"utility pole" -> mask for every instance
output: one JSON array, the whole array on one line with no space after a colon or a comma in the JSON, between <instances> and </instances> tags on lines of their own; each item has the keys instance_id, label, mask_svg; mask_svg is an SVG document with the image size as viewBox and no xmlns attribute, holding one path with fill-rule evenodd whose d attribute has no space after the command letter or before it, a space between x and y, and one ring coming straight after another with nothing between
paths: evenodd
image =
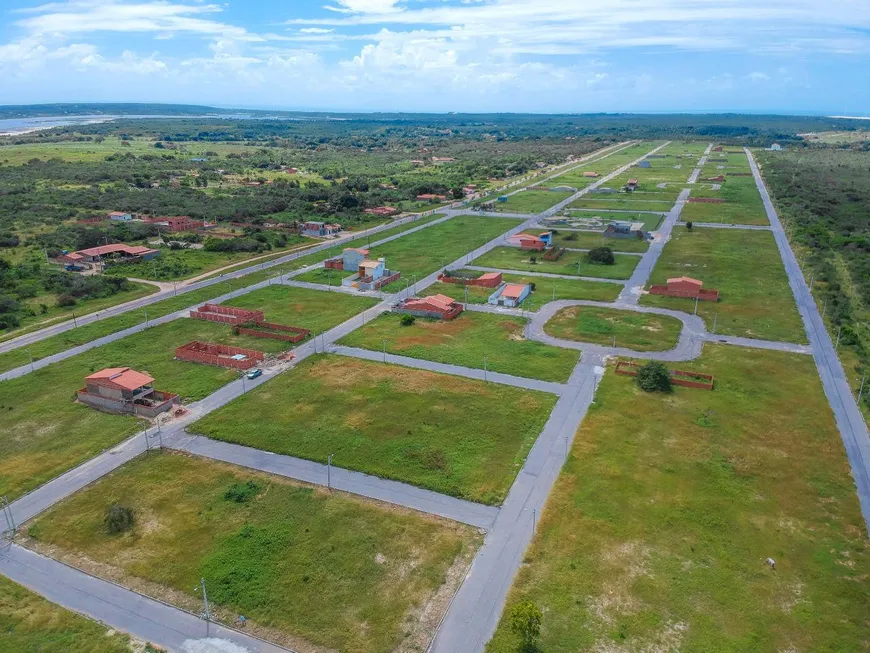
<instances>
[{"instance_id":1,"label":"utility pole","mask_svg":"<svg viewBox=\"0 0 870 653\"><path fill-rule=\"evenodd\" d=\"M386 339L384 339L383 341L382 339L383 349L383 362L386 363Z\"/></svg>"},{"instance_id":2,"label":"utility pole","mask_svg":"<svg viewBox=\"0 0 870 653\"><path fill-rule=\"evenodd\" d=\"M328 490L331 490L331 461L334 454L328 454L327 461L327 486Z\"/></svg>"},{"instance_id":3,"label":"utility pole","mask_svg":"<svg viewBox=\"0 0 870 653\"><path fill-rule=\"evenodd\" d=\"M466 284L464 287L465 301L466 306L468 303L468 287Z\"/></svg>"},{"instance_id":4,"label":"utility pole","mask_svg":"<svg viewBox=\"0 0 870 653\"><path fill-rule=\"evenodd\" d=\"M694 309L694 315L697 315L698 305L698 299L696 296L695 300Z\"/></svg>"},{"instance_id":5,"label":"utility pole","mask_svg":"<svg viewBox=\"0 0 870 653\"><path fill-rule=\"evenodd\" d=\"M10 504L9 503L8 498L5 494L2 498L2 505L5 518L6 516L7 523L13 536L16 534L17 530L12 513Z\"/></svg>"},{"instance_id":6,"label":"utility pole","mask_svg":"<svg viewBox=\"0 0 870 653\"><path fill-rule=\"evenodd\" d=\"M862 374L862 378L859 390L858 397L858 401L860 407L860 403L862 396L866 377L866 370L864 370Z\"/></svg>"},{"instance_id":7,"label":"utility pole","mask_svg":"<svg viewBox=\"0 0 870 653\"><path fill-rule=\"evenodd\" d=\"M209 623L211 619L210 611L207 597L206 584L205 579L201 577L200 587L193 588L196 593L201 589L203 600L204 610L202 615L206 623L206 632L207 638L209 633Z\"/></svg>"},{"instance_id":8,"label":"utility pole","mask_svg":"<svg viewBox=\"0 0 870 653\"><path fill-rule=\"evenodd\" d=\"M26 348L25 351L28 355L30 360L31 373L35 371L33 358L31 352L27 349Z\"/></svg>"},{"instance_id":9,"label":"utility pole","mask_svg":"<svg viewBox=\"0 0 870 653\"><path fill-rule=\"evenodd\" d=\"M148 326L148 318L147 309L148 308L144 309L145 321L146 329Z\"/></svg>"},{"instance_id":10,"label":"utility pole","mask_svg":"<svg viewBox=\"0 0 870 653\"><path fill-rule=\"evenodd\" d=\"M826 313L827 302L828 302L827 298L826 298L824 303L822 315L821 316L823 321Z\"/></svg>"},{"instance_id":11,"label":"utility pole","mask_svg":"<svg viewBox=\"0 0 870 653\"><path fill-rule=\"evenodd\" d=\"M839 345L842 329L842 325L840 325L838 329L837 337L836 339L835 350L837 350Z\"/></svg>"},{"instance_id":12,"label":"utility pole","mask_svg":"<svg viewBox=\"0 0 870 653\"><path fill-rule=\"evenodd\" d=\"M616 337L615 334L612 338L612 346L615 351L616 345Z\"/></svg>"},{"instance_id":13,"label":"utility pole","mask_svg":"<svg viewBox=\"0 0 870 653\"><path fill-rule=\"evenodd\" d=\"M147 428L146 426L143 430L143 437L144 437L146 453L150 452L150 446L148 440Z\"/></svg>"},{"instance_id":14,"label":"utility pole","mask_svg":"<svg viewBox=\"0 0 870 653\"><path fill-rule=\"evenodd\" d=\"M76 317L74 312L72 312L72 315L74 323L74 327L77 327L77 322Z\"/></svg>"},{"instance_id":15,"label":"utility pole","mask_svg":"<svg viewBox=\"0 0 870 653\"><path fill-rule=\"evenodd\" d=\"M485 355L483 359L484 369L484 380L487 381L487 359Z\"/></svg>"},{"instance_id":16,"label":"utility pole","mask_svg":"<svg viewBox=\"0 0 870 653\"><path fill-rule=\"evenodd\" d=\"M173 282L174 286L174 296L177 296L177 281L174 280Z\"/></svg>"},{"instance_id":17,"label":"utility pole","mask_svg":"<svg viewBox=\"0 0 870 653\"><path fill-rule=\"evenodd\" d=\"M713 334L717 333L716 332L716 328L718 313L717 311L714 315L712 331Z\"/></svg>"}]
</instances>

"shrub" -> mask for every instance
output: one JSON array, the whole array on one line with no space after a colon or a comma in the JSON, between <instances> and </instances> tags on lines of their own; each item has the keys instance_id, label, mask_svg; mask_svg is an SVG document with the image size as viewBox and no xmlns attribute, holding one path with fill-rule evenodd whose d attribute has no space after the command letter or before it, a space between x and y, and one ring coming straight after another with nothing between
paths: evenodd
<instances>
[{"instance_id":1,"label":"shrub","mask_svg":"<svg viewBox=\"0 0 870 653\"><path fill-rule=\"evenodd\" d=\"M541 610L533 601L525 600L513 606L510 611L509 618L510 628L522 641L523 646L522 650L534 650L534 646L535 640L539 637L543 615Z\"/></svg>"},{"instance_id":2,"label":"shrub","mask_svg":"<svg viewBox=\"0 0 870 653\"><path fill-rule=\"evenodd\" d=\"M598 247L590 250L587 255L588 262L605 265L613 265L615 262L615 258L612 251L609 247Z\"/></svg>"},{"instance_id":3,"label":"shrub","mask_svg":"<svg viewBox=\"0 0 870 653\"><path fill-rule=\"evenodd\" d=\"M578 239L578 235L576 232L572 232L565 236L564 240L569 241L577 241Z\"/></svg>"},{"instance_id":4,"label":"shrub","mask_svg":"<svg viewBox=\"0 0 870 653\"><path fill-rule=\"evenodd\" d=\"M224 500L233 501L237 503L246 503L260 492L260 486L255 482L251 480L243 483L234 483L224 492Z\"/></svg>"},{"instance_id":5,"label":"shrub","mask_svg":"<svg viewBox=\"0 0 870 653\"><path fill-rule=\"evenodd\" d=\"M129 531L134 527L134 515L132 509L113 502L107 509L104 521L107 530L109 534L118 534Z\"/></svg>"},{"instance_id":6,"label":"shrub","mask_svg":"<svg viewBox=\"0 0 870 653\"><path fill-rule=\"evenodd\" d=\"M686 226L687 230L691 231L693 227L693 223L692 221L688 221L687 223L686 221Z\"/></svg>"},{"instance_id":7,"label":"shrub","mask_svg":"<svg viewBox=\"0 0 870 653\"><path fill-rule=\"evenodd\" d=\"M671 392L672 388L672 382L670 372L664 364L658 361L651 361L639 368L636 380L640 388L647 392Z\"/></svg>"},{"instance_id":8,"label":"shrub","mask_svg":"<svg viewBox=\"0 0 870 653\"><path fill-rule=\"evenodd\" d=\"M400 324L403 326L410 326L414 324L416 319L415 315L407 314L403 314L400 319Z\"/></svg>"},{"instance_id":9,"label":"shrub","mask_svg":"<svg viewBox=\"0 0 870 653\"><path fill-rule=\"evenodd\" d=\"M58 295L56 302L58 307L70 307L76 305L76 299L70 294L65 293Z\"/></svg>"}]
</instances>

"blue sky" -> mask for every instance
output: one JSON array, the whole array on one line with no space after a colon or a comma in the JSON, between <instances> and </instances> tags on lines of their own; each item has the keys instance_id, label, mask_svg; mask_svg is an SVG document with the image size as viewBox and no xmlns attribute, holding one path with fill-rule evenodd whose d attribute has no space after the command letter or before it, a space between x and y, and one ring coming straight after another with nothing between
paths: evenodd
<instances>
[{"instance_id":1,"label":"blue sky","mask_svg":"<svg viewBox=\"0 0 870 653\"><path fill-rule=\"evenodd\" d=\"M351 111L487 111L532 112L751 111L866 115L870 108L870 0L711 0L251 0L211 3L206 0L78 0L42 3L23 0L1 0L0 9L0 104L135 101L192 103L243 107Z\"/></svg>"}]
</instances>

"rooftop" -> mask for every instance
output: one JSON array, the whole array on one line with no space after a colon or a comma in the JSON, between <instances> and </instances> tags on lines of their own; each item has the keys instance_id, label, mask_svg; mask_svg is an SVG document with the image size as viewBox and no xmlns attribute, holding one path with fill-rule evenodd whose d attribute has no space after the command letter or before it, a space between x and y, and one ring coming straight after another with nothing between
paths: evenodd
<instances>
[{"instance_id":1,"label":"rooftop","mask_svg":"<svg viewBox=\"0 0 870 653\"><path fill-rule=\"evenodd\" d=\"M519 299L519 298L528 286L525 284L513 284L509 283L505 285L505 286L501 294L504 297L515 299Z\"/></svg>"},{"instance_id":2,"label":"rooftop","mask_svg":"<svg viewBox=\"0 0 870 653\"><path fill-rule=\"evenodd\" d=\"M698 286L699 287L703 285L703 281L688 277L683 276L679 277L666 279L668 284L675 283L686 283Z\"/></svg>"},{"instance_id":3,"label":"rooftop","mask_svg":"<svg viewBox=\"0 0 870 653\"><path fill-rule=\"evenodd\" d=\"M159 251L143 246L131 246L121 243L116 243L79 250L77 254L85 256L102 256L107 254L120 252L131 255L139 255Z\"/></svg>"},{"instance_id":4,"label":"rooftop","mask_svg":"<svg viewBox=\"0 0 870 653\"><path fill-rule=\"evenodd\" d=\"M149 384L155 380L151 377L128 367L122 367L118 368L107 368L86 377L87 381L110 387L116 387L120 389L132 391Z\"/></svg>"}]
</instances>

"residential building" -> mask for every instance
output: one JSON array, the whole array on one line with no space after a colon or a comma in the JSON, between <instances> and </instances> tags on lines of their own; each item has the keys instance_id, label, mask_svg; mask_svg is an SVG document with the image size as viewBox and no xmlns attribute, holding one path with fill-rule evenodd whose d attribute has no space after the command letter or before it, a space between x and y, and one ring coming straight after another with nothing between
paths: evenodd
<instances>
[{"instance_id":1,"label":"residential building","mask_svg":"<svg viewBox=\"0 0 870 653\"><path fill-rule=\"evenodd\" d=\"M369 253L369 249L357 248L347 248L343 250L342 256L326 260L323 266L328 269L333 269L351 271L358 270L360 265L367 257Z\"/></svg>"},{"instance_id":2,"label":"residential building","mask_svg":"<svg viewBox=\"0 0 870 653\"><path fill-rule=\"evenodd\" d=\"M458 316L464 309L463 305L452 298L441 294L437 294L428 297L416 298L409 298L401 301L392 307L394 312L413 315L417 317L425 317L444 320L451 320Z\"/></svg>"},{"instance_id":3,"label":"residential building","mask_svg":"<svg viewBox=\"0 0 870 653\"><path fill-rule=\"evenodd\" d=\"M637 165L638 168L651 168L651 162L645 159L645 160L640 161Z\"/></svg>"},{"instance_id":4,"label":"residential building","mask_svg":"<svg viewBox=\"0 0 870 653\"><path fill-rule=\"evenodd\" d=\"M77 397L80 402L101 410L120 413L130 413L153 418L160 413L169 410L178 403L178 395L155 390L152 386L154 379L147 374L133 370L127 366L116 368L106 368L85 378L86 386L77 391Z\"/></svg>"},{"instance_id":5,"label":"residential building","mask_svg":"<svg viewBox=\"0 0 870 653\"><path fill-rule=\"evenodd\" d=\"M146 221L157 226L169 232L178 232L191 231L203 227L204 222L200 220L195 220L188 216L176 216L172 217L162 216L160 217L151 217Z\"/></svg>"},{"instance_id":6,"label":"residential building","mask_svg":"<svg viewBox=\"0 0 870 653\"><path fill-rule=\"evenodd\" d=\"M597 178L600 174L594 171L584 171L583 176L583 177L588 178Z\"/></svg>"},{"instance_id":7,"label":"residential building","mask_svg":"<svg viewBox=\"0 0 870 653\"><path fill-rule=\"evenodd\" d=\"M381 207L368 208L364 210L364 213L372 215L383 216L390 216L394 215L399 212L396 208L388 206L379 206Z\"/></svg>"},{"instance_id":8,"label":"residential building","mask_svg":"<svg viewBox=\"0 0 870 653\"><path fill-rule=\"evenodd\" d=\"M646 239L648 235L644 230L645 224L641 222L614 221L608 224L604 232L604 236L620 238L629 238Z\"/></svg>"},{"instance_id":9,"label":"residential building","mask_svg":"<svg viewBox=\"0 0 870 653\"><path fill-rule=\"evenodd\" d=\"M439 164L453 162L457 160L452 157L432 157L431 161L435 164Z\"/></svg>"},{"instance_id":10,"label":"residential building","mask_svg":"<svg viewBox=\"0 0 870 653\"><path fill-rule=\"evenodd\" d=\"M531 286L528 284L521 284L505 283L496 290L488 299L488 303L492 305L508 307L517 307L531 294Z\"/></svg>"},{"instance_id":11,"label":"residential building","mask_svg":"<svg viewBox=\"0 0 870 653\"><path fill-rule=\"evenodd\" d=\"M442 202L447 200L447 196L445 195L429 193L424 194L420 194L415 198L419 201L426 201L433 202L435 201Z\"/></svg>"},{"instance_id":12,"label":"residential building","mask_svg":"<svg viewBox=\"0 0 870 653\"><path fill-rule=\"evenodd\" d=\"M69 265L83 265L91 267L96 263L137 261L142 260L150 260L161 254L160 250L150 248L142 246L132 246L121 243L116 243L89 248L70 253L66 252L56 259L58 263Z\"/></svg>"},{"instance_id":13,"label":"residential building","mask_svg":"<svg viewBox=\"0 0 870 653\"><path fill-rule=\"evenodd\" d=\"M108 214L108 218L113 221L129 221L133 219L133 215L131 213L118 211L113 211Z\"/></svg>"},{"instance_id":14,"label":"residential building","mask_svg":"<svg viewBox=\"0 0 870 653\"><path fill-rule=\"evenodd\" d=\"M337 224L314 221L308 221L303 224L302 231L303 235L315 237L325 237L335 235L341 231L341 226Z\"/></svg>"},{"instance_id":15,"label":"residential building","mask_svg":"<svg viewBox=\"0 0 870 653\"><path fill-rule=\"evenodd\" d=\"M346 287L352 287L362 290L375 290L396 280L400 277L400 273L386 269L385 258L380 258L376 260L364 259L358 263L356 273L342 280L342 285Z\"/></svg>"},{"instance_id":16,"label":"residential building","mask_svg":"<svg viewBox=\"0 0 870 653\"><path fill-rule=\"evenodd\" d=\"M631 178L633 179L629 179L625 186L625 190L632 192L636 190L638 185L638 180L635 178Z\"/></svg>"},{"instance_id":17,"label":"residential building","mask_svg":"<svg viewBox=\"0 0 870 653\"><path fill-rule=\"evenodd\" d=\"M783 149L781 145L777 143L773 143L768 150L773 151L780 151Z\"/></svg>"},{"instance_id":18,"label":"residential building","mask_svg":"<svg viewBox=\"0 0 870 653\"><path fill-rule=\"evenodd\" d=\"M650 287L649 294L695 299L706 301L718 301L720 291L712 289L702 289L703 282L693 278L682 276L681 277L669 278L666 285L654 285Z\"/></svg>"}]
</instances>

